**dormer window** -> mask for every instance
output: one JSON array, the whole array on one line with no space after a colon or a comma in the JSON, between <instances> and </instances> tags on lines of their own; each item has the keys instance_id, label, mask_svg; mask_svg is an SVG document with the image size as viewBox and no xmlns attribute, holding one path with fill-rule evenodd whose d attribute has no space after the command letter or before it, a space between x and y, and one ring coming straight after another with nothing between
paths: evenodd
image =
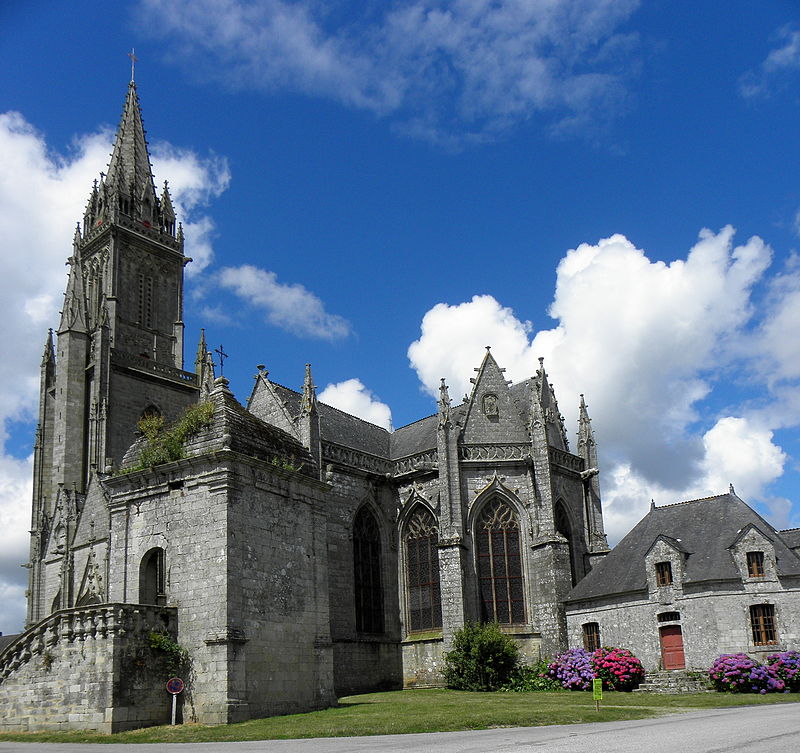
<instances>
[{"instance_id":1,"label":"dormer window","mask_svg":"<svg viewBox=\"0 0 800 753\"><path fill-rule=\"evenodd\" d=\"M761 551L751 551L746 553L748 576L752 578L763 577L765 576L764 562L764 553Z\"/></svg>"},{"instance_id":2,"label":"dormer window","mask_svg":"<svg viewBox=\"0 0 800 753\"><path fill-rule=\"evenodd\" d=\"M664 561L655 563L656 577L656 583L659 587L672 585L673 581L671 562L667 561Z\"/></svg>"}]
</instances>

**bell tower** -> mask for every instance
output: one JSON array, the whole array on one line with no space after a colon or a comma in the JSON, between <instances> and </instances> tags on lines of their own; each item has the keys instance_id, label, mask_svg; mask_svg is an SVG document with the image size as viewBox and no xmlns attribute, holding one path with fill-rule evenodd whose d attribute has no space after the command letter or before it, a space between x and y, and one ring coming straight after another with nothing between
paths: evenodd
<instances>
[{"instance_id":1,"label":"bell tower","mask_svg":"<svg viewBox=\"0 0 800 753\"><path fill-rule=\"evenodd\" d=\"M177 220L166 181L160 194L156 191L135 81L130 80L107 171L94 181L84 214L74 233L63 310L55 337L48 335L42 365L39 420L34 453L34 470L29 623L46 614L46 607L36 596L40 560L59 499L66 493L83 496L92 473L108 471L118 466L136 436L138 420L146 413L162 414L167 421L176 418L186 406L198 400L198 375L183 370L183 274L185 263L183 230Z\"/></svg>"}]
</instances>

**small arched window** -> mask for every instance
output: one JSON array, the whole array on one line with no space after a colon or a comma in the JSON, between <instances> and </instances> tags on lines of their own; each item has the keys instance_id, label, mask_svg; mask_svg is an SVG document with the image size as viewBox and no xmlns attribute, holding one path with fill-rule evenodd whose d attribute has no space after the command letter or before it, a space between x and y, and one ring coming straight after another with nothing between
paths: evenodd
<instances>
[{"instance_id":1,"label":"small arched window","mask_svg":"<svg viewBox=\"0 0 800 753\"><path fill-rule=\"evenodd\" d=\"M165 551L158 546L149 550L142 559L140 567L139 594L139 604L164 605L166 600Z\"/></svg>"},{"instance_id":2,"label":"small arched window","mask_svg":"<svg viewBox=\"0 0 800 753\"><path fill-rule=\"evenodd\" d=\"M486 504L479 516L476 525L477 563L483 621L496 621L501 624L520 624L525 622L524 591L521 564L519 522L511 506L499 497Z\"/></svg>"},{"instance_id":3,"label":"small arched window","mask_svg":"<svg viewBox=\"0 0 800 753\"><path fill-rule=\"evenodd\" d=\"M442 627L441 601L438 550L438 529L434 516L424 507L419 504L410 517L406 527L405 542L408 616L408 632L434 629Z\"/></svg>"},{"instance_id":4,"label":"small arched window","mask_svg":"<svg viewBox=\"0 0 800 753\"><path fill-rule=\"evenodd\" d=\"M377 521L371 511L365 505L357 514L354 523L353 532L355 617L356 631L368 633L382 633L384 629L383 596L381 573L381 548L380 533Z\"/></svg>"}]
</instances>

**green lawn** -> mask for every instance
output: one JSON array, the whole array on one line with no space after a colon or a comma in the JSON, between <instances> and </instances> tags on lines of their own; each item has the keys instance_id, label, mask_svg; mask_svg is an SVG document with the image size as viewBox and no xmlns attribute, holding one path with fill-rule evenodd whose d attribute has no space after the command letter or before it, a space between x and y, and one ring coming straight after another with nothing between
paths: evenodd
<instances>
[{"instance_id":1,"label":"green lawn","mask_svg":"<svg viewBox=\"0 0 800 753\"><path fill-rule=\"evenodd\" d=\"M800 701L800 694L749 695L707 694L671 696L606 692L598 713L590 692L477 693L437 689L423 689L358 695L342 698L338 707L321 711L256 720L237 724L211 727L192 724L151 728L110 736L84 732L0 734L0 741L51 742L133 742L141 743L225 741L371 735L450 731L511 726L532 726L637 719L684 711L733 706Z\"/></svg>"}]
</instances>

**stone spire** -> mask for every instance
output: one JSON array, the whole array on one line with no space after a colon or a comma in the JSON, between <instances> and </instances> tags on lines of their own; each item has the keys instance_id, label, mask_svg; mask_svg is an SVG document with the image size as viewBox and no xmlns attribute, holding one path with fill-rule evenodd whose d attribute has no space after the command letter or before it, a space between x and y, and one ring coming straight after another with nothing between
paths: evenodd
<instances>
[{"instance_id":1,"label":"stone spire","mask_svg":"<svg viewBox=\"0 0 800 753\"><path fill-rule=\"evenodd\" d=\"M67 262L70 269L61 318L61 321L58 332L70 331L87 333L86 301L83 286L83 277L78 256L71 256Z\"/></svg>"},{"instance_id":2,"label":"stone spire","mask_svg":"<svg viewBox=\"0 0 800 753\"><path fill-rule=\"evenodd\" d=\"M301 415L309 415L317 411L316 387L313 383L310 364L306 364L301 405Z\"/></svg>"},{"instance_id":3,"label":"stone spire","mask_svg":"<svg viewBox=\"0 0 800 753\"><path fill-rule=\"evenodd\" d=\"M47 367L55 364L55 353L53 335L53 330L49 329L45 344L41 363L41 367Z\"/></svg>"},{"instance_id":4,"label":"stone spire","mask_svg":"<svg viewBox=\"0 0 800 753\"><path fill-rule=\"evenodd\" d=\"M201 399L206 398L214 388L215 382L215 376L213 358L211 353L207 347L204 328L202 328L195 361L195 371L198 376L198 384L200 388L200 393Z\"/></svg>"},{"instance_id":5,"label":"stone spire","mask_svg":"<svg viewBox=\"0 0 800 753\"><path fill-rule=\"evenodd\" d=\"M536 372L538 391L538 397L547 430L548 443L556 448L569 451L569 447L563 418L559 410L553 387L549 382L544 366L544 357L539 357L540 368Z\"/></svg>"},{"instance_id":6,"label":"stone spire","mask_svg":"<svg viewBox=\"0 0 800 753\"><path fill-rule=\"evenodd\" d=\"M593 468L597 468L597 451L593 432L591 426L591 420L588 413L583 393L580 396L578 438L577 446L578 454L585 459L587 469Z\"/></svg>"},{"instance_id":7,"label":"stone spire","mask_svg":"<svg viewBox=\"0 0 800 753\"><path fill-rule=\"evenodd\" d=\"M135 81L130 81L122 116L117 132L104 185L113 193L128 197L138 206L147 201L154 207L157 203L157 198L138 96ZM133 211L126 213L133 215Z\"/></svg>"},{"instance_id":8,"label":"stone spire","mask_svg":"<svg viewBox=\"0 0 800 753\"><path fill-rule=\"evenodd\" d=\"M450 413L451 409L451 402L445 378L441 378L441 382L439 392L438 408L439 414L439 426L443 427L451 423L451 417Z\"/></svg>"}]
</instances>

